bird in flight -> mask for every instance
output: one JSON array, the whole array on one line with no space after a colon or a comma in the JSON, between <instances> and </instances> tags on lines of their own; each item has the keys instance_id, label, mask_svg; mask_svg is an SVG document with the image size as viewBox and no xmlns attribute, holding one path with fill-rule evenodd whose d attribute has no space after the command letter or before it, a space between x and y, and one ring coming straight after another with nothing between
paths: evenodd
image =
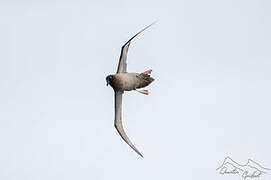
<instances>
[{"instance_id":1,"label":"bird in flight","mask_svg":"<svg viewBox=\"0 0 271 180\"><path fill-rule=\"evenodd\" d=\"M113 88L115 96L115 114L114 125L119 134L124 141L138 154L142 157L144 157L143 156L132 143L126 134L123 127L122 120L122 96L125 90L126 91L130 91L134 90L146 95L148 95L148 90L139 90L137 89L143 88L147 86L155 80L150 76L150 75L152 71L151 69L141 73L131 73L127 72L127 56L128 50L130 43L135 37L148 28L154 24L154 22L137 33L131 38L122 46L121 53L117 70L116 74L106 76L106 82Z\"/></svg>"}]
</instances>

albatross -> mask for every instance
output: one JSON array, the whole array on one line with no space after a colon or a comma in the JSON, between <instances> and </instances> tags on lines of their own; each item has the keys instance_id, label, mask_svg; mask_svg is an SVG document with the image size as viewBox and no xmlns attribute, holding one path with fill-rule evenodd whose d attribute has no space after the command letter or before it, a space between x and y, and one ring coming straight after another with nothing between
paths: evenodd
<instances>
[{"instance_id":1,"label":"albatross","mask_svg":"<svg viewBox=\"0 0 271 180\"><path fill-rule=\"evenodd\" d=\"M127 72L127 55L129 46L131 42L135 37L148 28L154 24L156 22L154 22L143 29L137 33L126 42L122 47L116 74L112 74L107 76L106 78L107 86L109 85L113 88L115 97L115 112L114 125L116 129L121 137L136 153L142 157L143 157L142 153L140 153L138 149L135 147L126 134L123 127L122 120L122 96L125 90L126 91L130 91L134 90L145 95L148 95L149 93L147 89L139 90L139 89L147 86L155 80L150 75L152 71L151 69L148 70L144 72L140 73Z\"/></svg>"}]
</instances>

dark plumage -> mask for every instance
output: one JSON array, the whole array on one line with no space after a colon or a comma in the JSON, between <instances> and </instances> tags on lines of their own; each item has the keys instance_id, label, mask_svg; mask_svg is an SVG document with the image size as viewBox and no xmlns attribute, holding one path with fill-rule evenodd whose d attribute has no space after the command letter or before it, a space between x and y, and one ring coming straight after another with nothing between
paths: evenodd
<instances>
[{"instance_id":1,"label":"dark plumage","mask_svg":"<svg viewBox=\"0 0 271 180\"><path fill-rule=\"evenodd\" d=\"M110 75L106 77L107 83L108 84L116 91L129 91L139 89L148 86L151 82L155 81L154 80L150 75L142 73L118 73L120 74Z\"/></svg>"},{"instance_id":2,"label":"dark plumage","mask_svg":"<svg viewBox=\"0 0 271 180\"><path fill-rule=\"evenodd\" d=\"M108 84L114 89L115 95L115 120L114 125L123 140L135 151L141 156L143 157L142 155L132 143L129 139L125 132L123 128L122 121L122 95L124 91L128 91L135 90L143 94L148 95L148 90L136 90L147 86L155 80L148 74L150 74L152 70L149 70L142 73L128 73L127 70L127 55L129 46L132 39L133 39L139 34L146 29L152 25L153 24L151 24L139 32L130 39L123 45L117 70L117 73L113 75L108 75L106 78L107 86Z\"/></svg>"},{"instance_id":3,"label":"dark plumage","mask_svg":"<svg viewBox=\"0 0 271 180\"><path fill-rule=\"evenodd\" d=\"M137 85L136 89L143 88L147 86L154 81L154 77L153 79L149 74L140 73L142 74L140 74L137 76L140 80L140 82L138 86Z\"/></svg>"}]
</instances>

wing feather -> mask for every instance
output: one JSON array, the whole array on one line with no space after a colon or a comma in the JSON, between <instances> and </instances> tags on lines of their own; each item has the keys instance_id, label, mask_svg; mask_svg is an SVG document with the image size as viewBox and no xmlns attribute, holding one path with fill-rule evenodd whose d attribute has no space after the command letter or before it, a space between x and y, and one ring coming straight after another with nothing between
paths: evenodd
<instances>
[{"instance_id":1,"label":"wing feather","mask_svg":"<svg viewBox=\"0 0 271 180\"><path fill-rule=\"evenodd\" d=\"M142 157L144 157L143 156L132 143L129 139L124 130L122 123L122 96L123 92L119 91L116 91L115 94L115 118L114 125L117 130L119 134L126 143L137 153Z\"/></svg>"},{"instance_id":2,"label":"wing feather","mask_svg":"<svg viewBox=\"0 0 271 180\"><path fill-rule=\"evenodd\" d=\"M117 71L117 73L123 73L127 72L127 56L130 43L136 36L154 24L155 22L151 24L146 27L137 33L131 38L122 46L121 53L118 66Z\"/></svg>"}]
</instances>

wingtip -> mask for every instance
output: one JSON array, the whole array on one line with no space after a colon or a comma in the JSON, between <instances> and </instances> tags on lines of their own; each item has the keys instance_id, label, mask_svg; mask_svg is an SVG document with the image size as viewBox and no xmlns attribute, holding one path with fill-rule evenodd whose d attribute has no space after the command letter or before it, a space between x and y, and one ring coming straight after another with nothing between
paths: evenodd
<instances>
[{"instance_id":1,"label":"wingtip","mask_svg":"<svg viewBox=\"0 0 271 180\"><path fill-rule=\"evenodd\" d=\"M157 20L156 20L152 23L150 24L153 25L159 22L158 18Z\"/></svg>"},{"instance_id":2,"label":"wingtip","mask_svg":"<svg viewBox=\"0 0 271 180\"><path fill-rule=\"evenodd\" d=\"M139 155L143 158L144 158L142 153L138 151L140 150L136 149L133 145L132 149Z\"/></svg>"},{"instance_id":3,"label":"wingtip","mask_svg":"<svg viewBox=\"0 0 271 180\"><path fill-rule=\"evenodd\" d=\"M129 43L138 35L147 29L151 26L158 22L158 21L159 20L155 21L149 25L147 26L137 33L125 43L122 47L122 49L128 44L129 47Z\"/></svg>"},{"instance_id":4,"label":"wingtip","mask_svg":"<svg viewBox=\"0 0 271 180\"><path fill-rule=\"evenodd\" d=\"M153 25L155 24L160 20L157 20L151 23L151 24L147 26L142 30L140 31L142 32Z\"/></svg>"},{"instance_id":5,"label":"wingtip","mask_svg":"<svg viewBox=\"0 0 271 180\"><path fill-rule=\"evenodd\" d=\"M145 157L139 152L136 153L139 155L143 158Z\"/></svg>"}]
</instances>

